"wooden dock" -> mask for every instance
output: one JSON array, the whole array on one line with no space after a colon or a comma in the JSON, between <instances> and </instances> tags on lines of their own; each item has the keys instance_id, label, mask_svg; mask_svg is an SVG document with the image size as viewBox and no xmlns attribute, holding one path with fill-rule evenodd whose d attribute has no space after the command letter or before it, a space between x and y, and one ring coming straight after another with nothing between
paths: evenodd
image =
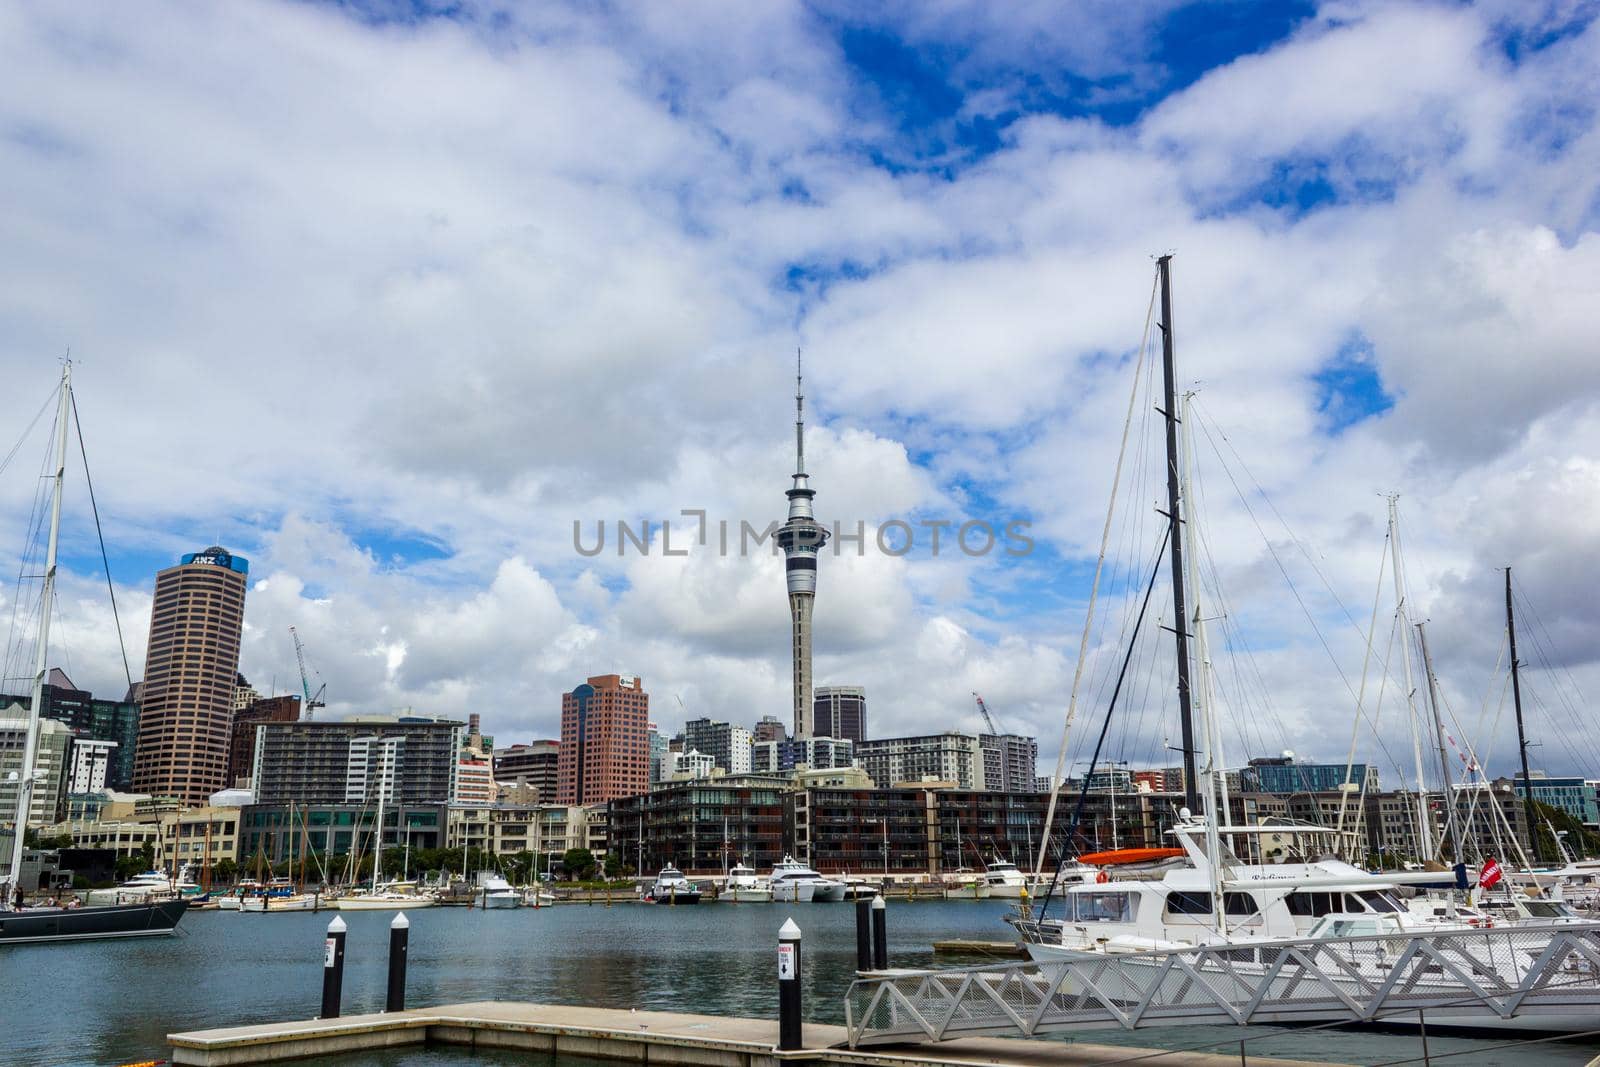
<instances>
[{"instance_id":1,"label":"wooden dock","mask_svg":"<svg viewBox=\"0 0 1600 1067\"><path fill-rule=\"evenodd\" d=\"M996 941L956 939L934 941L931 948L935 954L953 954L1011 958L1026 958L1027 952L1020 942L1012 941Z\"/></svg>"},{"instance_id":2,"label":"wooden dock","mask_svg":"<svg viewBox=\"0 0 1600 1067\"><path fill-rule=\"evenodd\" d=\"M1066 1042L992 1038L963 1039L938 1044L850 1050L843 1027L808 1023L803 1032L806 1050L777 1052L777 1021L688 1014L503 1002L479 1002L387 1013L168 1034L172 1064L223 1065L272 1062L347 1054L353 1058L368 1050L401 1046L459 1046L470 1049L508 1049L609 1059L640 1064L692 1067L778 1067L782 1065L839 1065L845 1067L975 1067L982 1065L1049 1067L1109 1063L1152 1056L1152 1050ZM1239 1063L1239 1055L1172 1052L1160 1055L1162 1067L1230 1067ZM1329 1067L1291 1060L1251 1056L1249 1062L1257 1067Z\"/></svg>"}]
</instances>

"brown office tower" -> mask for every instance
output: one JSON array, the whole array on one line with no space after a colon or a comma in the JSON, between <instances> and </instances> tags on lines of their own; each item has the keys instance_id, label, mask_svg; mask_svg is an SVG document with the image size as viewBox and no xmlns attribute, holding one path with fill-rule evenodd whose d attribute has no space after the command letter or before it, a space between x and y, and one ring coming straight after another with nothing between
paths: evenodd
<instances>
[{"instance_id":1,"label":"brown office tower","mask_svg":"<svg viewBox=\"0 0 1600 1067\"><path fill-rule=\"evenodd\" d=\"M253 699L247 706L234 711L230 733L231 738L228 765L225 776L228 788L240 787L248 788L253 771L258 725L267 722L292 722L301 719L301 695L286 695Z\"/></svg>"},{"instance_id":2,"label":"brown office tower","mask_svg":"<svg viewBox=\"0 0 1600 1067\"><path fill-rule=\"evenodd\" d=\"M237 672L249 561L217 546L182 557L180 564L157 574L144 678L138 740L133 771L133 790L139 793L176 798L187 805L205 805L210 795L227 786L233 696Z\"/></svg>"},{"instance_id":3,"label":"brown office tower","mask_svg":"<svg viewBox=\"0 0 1600 1067\"><path fill-rule=\"evenodd\" d=\"M596 803L647 792L649 775L648 722L648 698L638 677L621 675L595 676L562 697L562 733L558 759L557 803L570 805Z\"/></svg>"}]
</instances>

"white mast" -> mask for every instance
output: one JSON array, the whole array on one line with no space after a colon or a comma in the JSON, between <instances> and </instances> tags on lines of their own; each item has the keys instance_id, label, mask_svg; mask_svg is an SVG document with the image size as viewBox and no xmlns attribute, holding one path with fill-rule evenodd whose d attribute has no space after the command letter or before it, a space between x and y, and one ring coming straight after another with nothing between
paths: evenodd
<instances>
[{"instance_id":1,"label":"white mast","mask_svg":"<svg viewBox=\"0 0 1600 1067\"><path fill-rule=\"evenodd\" d=\"M0 903L9 903L15 896L20 883L25 834L33 790L36 784L35 767L42 710L43 686L47 674L48 642L55 582L66 456L68 422L71 412L71 363L68 359L63 367L57 418L56 462L53 483L51 518L43 580L39 635L37 640L36 669L21 761L19 768L13 839L5 900Z\"/></svg>"},{"instance_id":2,"label":"white mast","mask_svg":"<svg viewBox=\"0 0 1600 1067\"><path fill-rule=\"evenodd\" d=\"M1388 499L1388 519L1393 558L1393 575L1396 603L1396 614L1401 645L1406 703L1415 763L1417 793L1416 806L1419 859L1433 860L1436 853L1428 811L1422 751L1409 648L1409 607L1406 596L1398 522L1397 495L1391 494Z\"/></svg>"},{"instance_id":3,"label":"white mast","mask_svg":"<svg viewBox=\"0 0 1600 1067\"><path fill-rule=\"evenodd\" d=\"M378 802L376 826L374 838L374 868L372 878L372 891L376 893L380 875L383 841L385 808L385 802L388 785L388 775L386 771L386 758L392 754L394 738L379 738L379 761Z\"/></svg>"},{"instance_id":4,"label":"white mast","mask_svg":"<svg viewBox=\"0 0 1600 1067\"><path fill-rule=\"evenodd\" d=\"M1191 698L1205 744L1206 757L1205 766L1199 777L1204 789L1201 799L1206 818L1206 853L1209 865L1214 914L1220 932L1226 934L1227 924L1222 887L1225 874L1221 864L1222 851L1218 827L1228 816L1229 798L1222 755L1220 733L1212 707L1210 687L1210 661L1201 601L1201 591L1195 532L1198 516L1193 499L1192 476L1193 441L1190 426L1192 391L1184 395L1181 421L1183 438L1181 499L1186 520L1182 527L1187 574L1185 578L1191 597L1191 618L1195 640L1196 681Z\"/></svg>"}]
</instances>

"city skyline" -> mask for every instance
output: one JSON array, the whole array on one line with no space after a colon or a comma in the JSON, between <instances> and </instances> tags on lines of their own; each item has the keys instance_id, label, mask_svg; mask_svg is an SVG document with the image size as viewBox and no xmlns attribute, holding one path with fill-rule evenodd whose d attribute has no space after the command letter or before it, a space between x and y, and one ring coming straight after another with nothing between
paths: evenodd
<instances>
[{"instance_id":1,"label":"city skyline","mask_svg":"<svg viewBox=\"0 0 1600 1067\"><path fill-rule=\"evenodd\" d=\"M240 668L262 691L297 691L292 624L329 692L329 716L409 707L458 718L478 709L502 739L556 737L554 696L591 673L634 670L656 686L658 712L753 723L793 706L778 558L579 556L571 523L706 515L766 525L789 462L787 383L797 342L815 387L807 463L831 522L1028 521L1038 550L1022 559L826 550L815 618L815 684L867 686L876 736L983 727L967 694L983 691L1006 727L1056 749L1153 254L1174 249L1180 372L1267 494L1245 511L1219 467L1205 474L1220 579L1250 626L1253 659L1297 748L1327 760L1344 754L1362 656L1346 614L1366 622L1382 541L1382 490L1402 492L1410 578L1448 696L1498 774L1514 770L1506 715L1486 703L1500 630L1497 567L1514 565L1548 655L1529 637L1530 731L1550 772L1600 770L1564 692L1595 693L1597 609L1570 578L1600 567L1600 385L1578 311L1596 298L1595 121L1573 88L1596 80L1593 21L1543 8L1395 5L1281 9L1247 23L1159 8L1001 22L984 13L844 17L777 4L745 32L705 14L668 27L646 13L576 13L564 28L609 62L575 66L536 14L389 17L255 2L240 17L19 12L6 39L5 189L16 211L13 291L57 294L7 305L1 365L21 430L70 347L130 659L143 662L152 574L195 545L220 541L254 561ZM57 663L90 692L124 691L84 489L70 477ZM0 482L0 564L14 571L33 485L22 462ZM340 93L376 70L457 87L449 99ZM1154 708L1122 755L1154 765L1174 728ZM481 137L481 118L518 99L561 99L558 109L522 109L503 136ZM1247 720L1228 740L1232 765L1283 746ZM173 108L175 54L193 58L204 98ZM238 84L272 87L288 122L269 122ZM86 67L72 43L94 40L123 61ZM36 100L25 84L73 84L74 93ZM1362 755L1396 778L1381 747L1364 735ZM1278 579L1280 566L1309 594L1305 612ZM1105 701L1089 693L1079 723L1096 721Z\"/></svg>"}]
</instances>

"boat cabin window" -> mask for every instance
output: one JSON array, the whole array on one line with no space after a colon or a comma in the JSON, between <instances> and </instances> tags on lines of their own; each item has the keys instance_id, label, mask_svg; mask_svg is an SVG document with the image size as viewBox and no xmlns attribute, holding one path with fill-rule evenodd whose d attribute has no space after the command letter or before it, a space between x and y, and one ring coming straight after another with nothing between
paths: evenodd
<instances>
[{"instance_id":1,"label":"boat cabin window","mask_svg":"<svg viewBox=\"0 0 1600 1067\"><path fill-rule=\"evenodd\" d=\"M1166 910L1169 915L1209 915L1213 913L1213 902L1210 892L1171 892L1166 899ZM1240 892L1225 892L1224 897L1224 909L1226 914L1232 916L1248 916L1256 914L1260 908L1252 894Z\"/></svg>"},{"instance_id":2,"label":"boat cabin window","mask_svg":"<svg viewBox=\"0 0 1600 1067\"><path fill-rule=\"evenodd\" d=\"M1363 912L1370 909L1360 899L1376 893L1349 894L1323 891L1298 891L1290 894L1286 900L1290 914L1297 916L1319 917L1337 912ZM1374 904L1370 910L1389 911L1400 911L1398 907L1380 907Z\"/></svg>"},{"instance_id":3,"label":"boat cabin window","mask_svg":"<svg viewBox=\"0 0 1600 1067\"><path fill-rule=\"evenodd\" d=\"M1531 918L1564 918L1573 917L1574 913L1562 904L1548 901L1528 901L1523 904Z\"/></svg>"},{"instance_id":4,"label":"boat cabin window","mask_svg":"<svg viewBox=\"0 0 1600 1067\"><path fill-rule=\"evenodd\" d=\"M1377 912L1398 913L1408 910L1400 902L1385 891L1369 890L1356 894L1367 906L1368 910Z\"/></svg>"},{"instance_id":5,"label":"boat cabin window","mask_svg":"<svg viewBox=\"0 0 1600 1067\"><path fill-rule=\"evenodd\" d=\"M1110 921L1127 921L1133 918L1133 907L1128 892L1089 892L1069 894L1073 904L1073 916L1076 921L1083 922Z\"/></svg>"},{"instance_id":6,"label":"boat cabin window","mask_svg":"<svg viewBox=\"0 0 1600 1067\"><path fill-rule=\"evenodd\" d=\"M1382 932L1378 919L1328 919L1318 925L1312 936L1320 938L1341 938L1376 935Z\"/></svg>"}]
</instances>

